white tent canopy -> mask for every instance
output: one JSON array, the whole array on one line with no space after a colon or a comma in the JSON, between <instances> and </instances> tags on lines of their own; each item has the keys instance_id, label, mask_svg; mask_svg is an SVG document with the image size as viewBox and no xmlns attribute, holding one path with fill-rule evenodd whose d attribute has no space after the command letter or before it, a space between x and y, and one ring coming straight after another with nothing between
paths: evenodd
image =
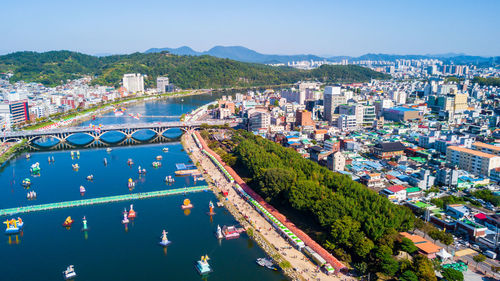
<instances>
[{"instance_id":1,"label":"white tent canopy","mask_svg":"<svg viewBox=\"0 0 500 281\"><path fill-rule=\"evenodd\" d=\"M452 257L452 255L447 252L443 247L436 255L442 259L443 260L444 260L448 259Z\"/></svg>"}]
</instances>

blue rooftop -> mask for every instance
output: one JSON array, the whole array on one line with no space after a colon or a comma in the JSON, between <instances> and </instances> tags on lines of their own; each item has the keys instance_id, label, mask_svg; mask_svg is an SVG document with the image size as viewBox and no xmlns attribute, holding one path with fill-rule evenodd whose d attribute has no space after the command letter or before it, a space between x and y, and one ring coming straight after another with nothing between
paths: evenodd
<instances>
[{"instance_id":1,"label":"blue rooftop","mask_svg":"<svg viewBox=\"0 0 500 281\"><path fill-rule=\"evenodd\" d=\"M395 107L391 108L392 110L405 111L418 111L418 110L410 108L402 107Z\"/></svg>"}]
</instances>

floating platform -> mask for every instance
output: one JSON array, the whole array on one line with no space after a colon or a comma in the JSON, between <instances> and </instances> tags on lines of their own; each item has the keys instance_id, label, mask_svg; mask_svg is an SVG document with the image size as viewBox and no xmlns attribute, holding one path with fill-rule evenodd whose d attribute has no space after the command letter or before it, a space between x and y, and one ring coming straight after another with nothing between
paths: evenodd
<instances>
[{"instance_id":1,"label":"floating platform","mask_svg":"<svg viewBox=\"0 0 500 281\"><path fill-rule=\"evenodd\" d=\"M199 176L202 174L196 169L192 169L188 170L179 170L175 171L175 175L180 176Z\"/></svg>"},{"instance_id":2,"label":"floating platform","mask_svg":"<svg viewBox=\"0 0 500 281\"><path fill-rule=\"evenodd\" d=\"M175 164L177 170L184 170L195 169L197 168L196 165L192 164L176 163L178 164Z\"/></svg>"},{"instance_id":3,"label":"floating platform","mask_svg":"<svg viewBox=\"0 0 500 281\"><path fill-rule=\"evenodd\" d=\"M182 188L166 190L147 192L113 196L103 197L90 199L69 201L37 205L4 209L0 209L0 216L12 215L15 214L33 212L46 210L84 206L114 202L126 201L130 200L151 198L196 192L210 190L210 186L195 186L197 187Z\"/></svg>"}]
</instances>

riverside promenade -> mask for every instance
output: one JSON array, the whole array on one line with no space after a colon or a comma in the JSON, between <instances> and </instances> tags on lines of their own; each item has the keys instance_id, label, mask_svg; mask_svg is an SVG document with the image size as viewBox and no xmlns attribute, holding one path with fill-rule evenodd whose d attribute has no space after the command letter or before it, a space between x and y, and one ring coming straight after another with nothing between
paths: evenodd
<instances>
[{"instance_id":1,"label":"riverside promenade","mask_svg":"<svg viewBox=\"0 0 500 281\"><path fill-rule=\"evenodd\" d=\"M342 263L327 251L320 245L300 229L297 227L275 208L267 202L244 182L238 174L229 166L225 164L219 156L208 147L203 139L200 134L196 130L195 134L200 140L204 149L217 158L218 161L223 164L224 167L234 179L234 181L242 187L245 192L246 192L269 211L274 216L283 224L287 227L301 239L306 245L310 247L335 268L336 271L342 271L346 269L345 265Z\"/></svg>"},{"instance_id":2,"label":"riverside promenade","mask_svg":"<svg viewBox=\"0 0 500 281\"><path fill-rule=\"evenodd\" d=\"M0 216L4 216L32 212L64 208L68 208L82 206L87 206L91 205L132 200L139 199L143 199L173 195L197 192L206 191L210 189L208 186L196 186L198 187L181 188L157 191L128 194L95 198L80 200L68 201L21 207L4 209L0 209Z\"/></svg>"},{"instance_id":3,"label":"riverside promenade","mask_svg":"<svg viewBox=\"0 0 500 281\"><path fill-rule=\"evenodd\" d=\"M241 178L229 167L221 160L219 156L209 149L201 135L196 132L192 132L194 137L186 137L190 134L186 134L184 139L187 150L192 153L193 162L201 164L201 166L215 182L218 188L229 192L228 198L228 203L232 204L240 213L274 248L278 250L279 254L289 261L293 270L302 276L301 280L353 280L353 278L341 274L337 269L337 274L328 276L318 270L317 266L304 256L302 252L292 247L290 243L273 228L269 221L258 213L252 206L235 191L234 186L212 161L212 160L203 153L202 149L204 149L217 159L232 176L235 183L248 188ZM278 218L278 215L270 208L265 204L261 204L264 206ZM310 241L303 239L303 235L299 236L307 245L311 247ZM286 220L286 226L290 228L290 222ZM294 229L294 234L300 235L300 233ZM337 264L341 269L343 264ZM257 200L257 196L253 199Z\"/></svg>"}]
</instances>

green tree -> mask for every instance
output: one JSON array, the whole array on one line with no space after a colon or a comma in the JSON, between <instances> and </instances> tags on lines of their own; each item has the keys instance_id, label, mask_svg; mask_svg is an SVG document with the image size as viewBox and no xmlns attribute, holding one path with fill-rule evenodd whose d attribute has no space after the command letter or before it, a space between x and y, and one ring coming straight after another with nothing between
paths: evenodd
<instances>
[{"instance_id":1,"label":"green tree","mask_svg":"<svg viewBox=\"0 0 500 281\"><path fill-rule=\"evenodd\" d=\"M355 246L354 250L355 252L358 256L363 258L366 257L375 246L373 242L369 238L363 237L365 238L360 239L357 241L356 241L354 246Z\"/></svg>"},{"instance_id":2,"label":"green tree","mask_svg":"<svg viewBox=\"0 0 500 281\"><path fill-rule=\"evenodd\" d=\"M443 278L444 278L448 281L463 281L464 279L463 273L460 271L450 268L445 268L444 270L443 268L442 274Z\"/></svg>"},{"instance_id":3,"label":"green tree","mask_svg":"<svg viewBox=\"0 0 500 281\"><path fill-rule=\"evenodd\" d=\"M414 258L414 270L416 273L419 280L424 281L437 281L437 279L435 275L433 266L431 262L426 256L422 255L418 255L418 256Z\"/></svg>"},{"instance_id":4,"label":"green tree","mask_svg":"<svg viewBox=\"0 0 500 281\"><path fill-rule=\"evenodd\" d=\"M358 262L360 263L356 263L352 266L363 276L368 272L368 264L365 262Z\"/></svg>"},{"instance_id":5,"label":"green tree","mask_svg":"<svg viewBox=\"0 0 500 281\"><path fill-rule=\"evenodd\" d=\"M449 233L444 233L440 239L441 242L447 246L449 246L449 245L453 244L454 240L453 235Z\"/></svg>"},{"instance_id":6,"label":"green tree","mask_svg":"<svg viewBox=\"0 0 500 281\"><path fill-rule=\"evenodd\" d=\"M411 240L405 237L403 237L401 243L401 250L405 251L406 252L411 254L417 251L418 249Z\"/></svg>"},{"instance_id":7,"label":"green tree","mask_svg":"<svg viewBox=\"0 0 500 281\"><path fill-rule=\"evenodd\" d=\"M265 170L262 174L259 179L259 188L262 193L265 197L266 201L270 201L275 199L279 197L282 193L282 192L286 190L292 185L295 180L295 173L291 170L280 168L270 168Z\"/></svg>"},{"instance_id":8,"label":"green tree","mask_svg":"<svg viewBox=\"0 0 500 281\"><path fill-rule=\"evenodd\" d=\"M384 255L381 260L380 267L380 268L382 272L389 276L394 276L399 269L399 265L398 261L393 258L393 257L388 255Z\"/></svg>"},{"instance_id":9,"label":"green tree","mask_svg":"<svg viewBox=\"0 0 500 281\"><path fill-rule=\"evenodd\" d=\"M407 270L402 273L399 279L401 281L417 281L419 280L417 276L413 271Z\"/></svg>"},{"instance_id":10,"label":"green tree","mask_svg":"<svg viewBox=\"0 0 500 281\"><path fill-rule=\"evenodd\" d=\"M473 256L473 259L476 263L476 269L478 265L478 264L485 261L486 260L486 256L483 255L483 254L480 254Z\"/></svg>"}]
</instances>

